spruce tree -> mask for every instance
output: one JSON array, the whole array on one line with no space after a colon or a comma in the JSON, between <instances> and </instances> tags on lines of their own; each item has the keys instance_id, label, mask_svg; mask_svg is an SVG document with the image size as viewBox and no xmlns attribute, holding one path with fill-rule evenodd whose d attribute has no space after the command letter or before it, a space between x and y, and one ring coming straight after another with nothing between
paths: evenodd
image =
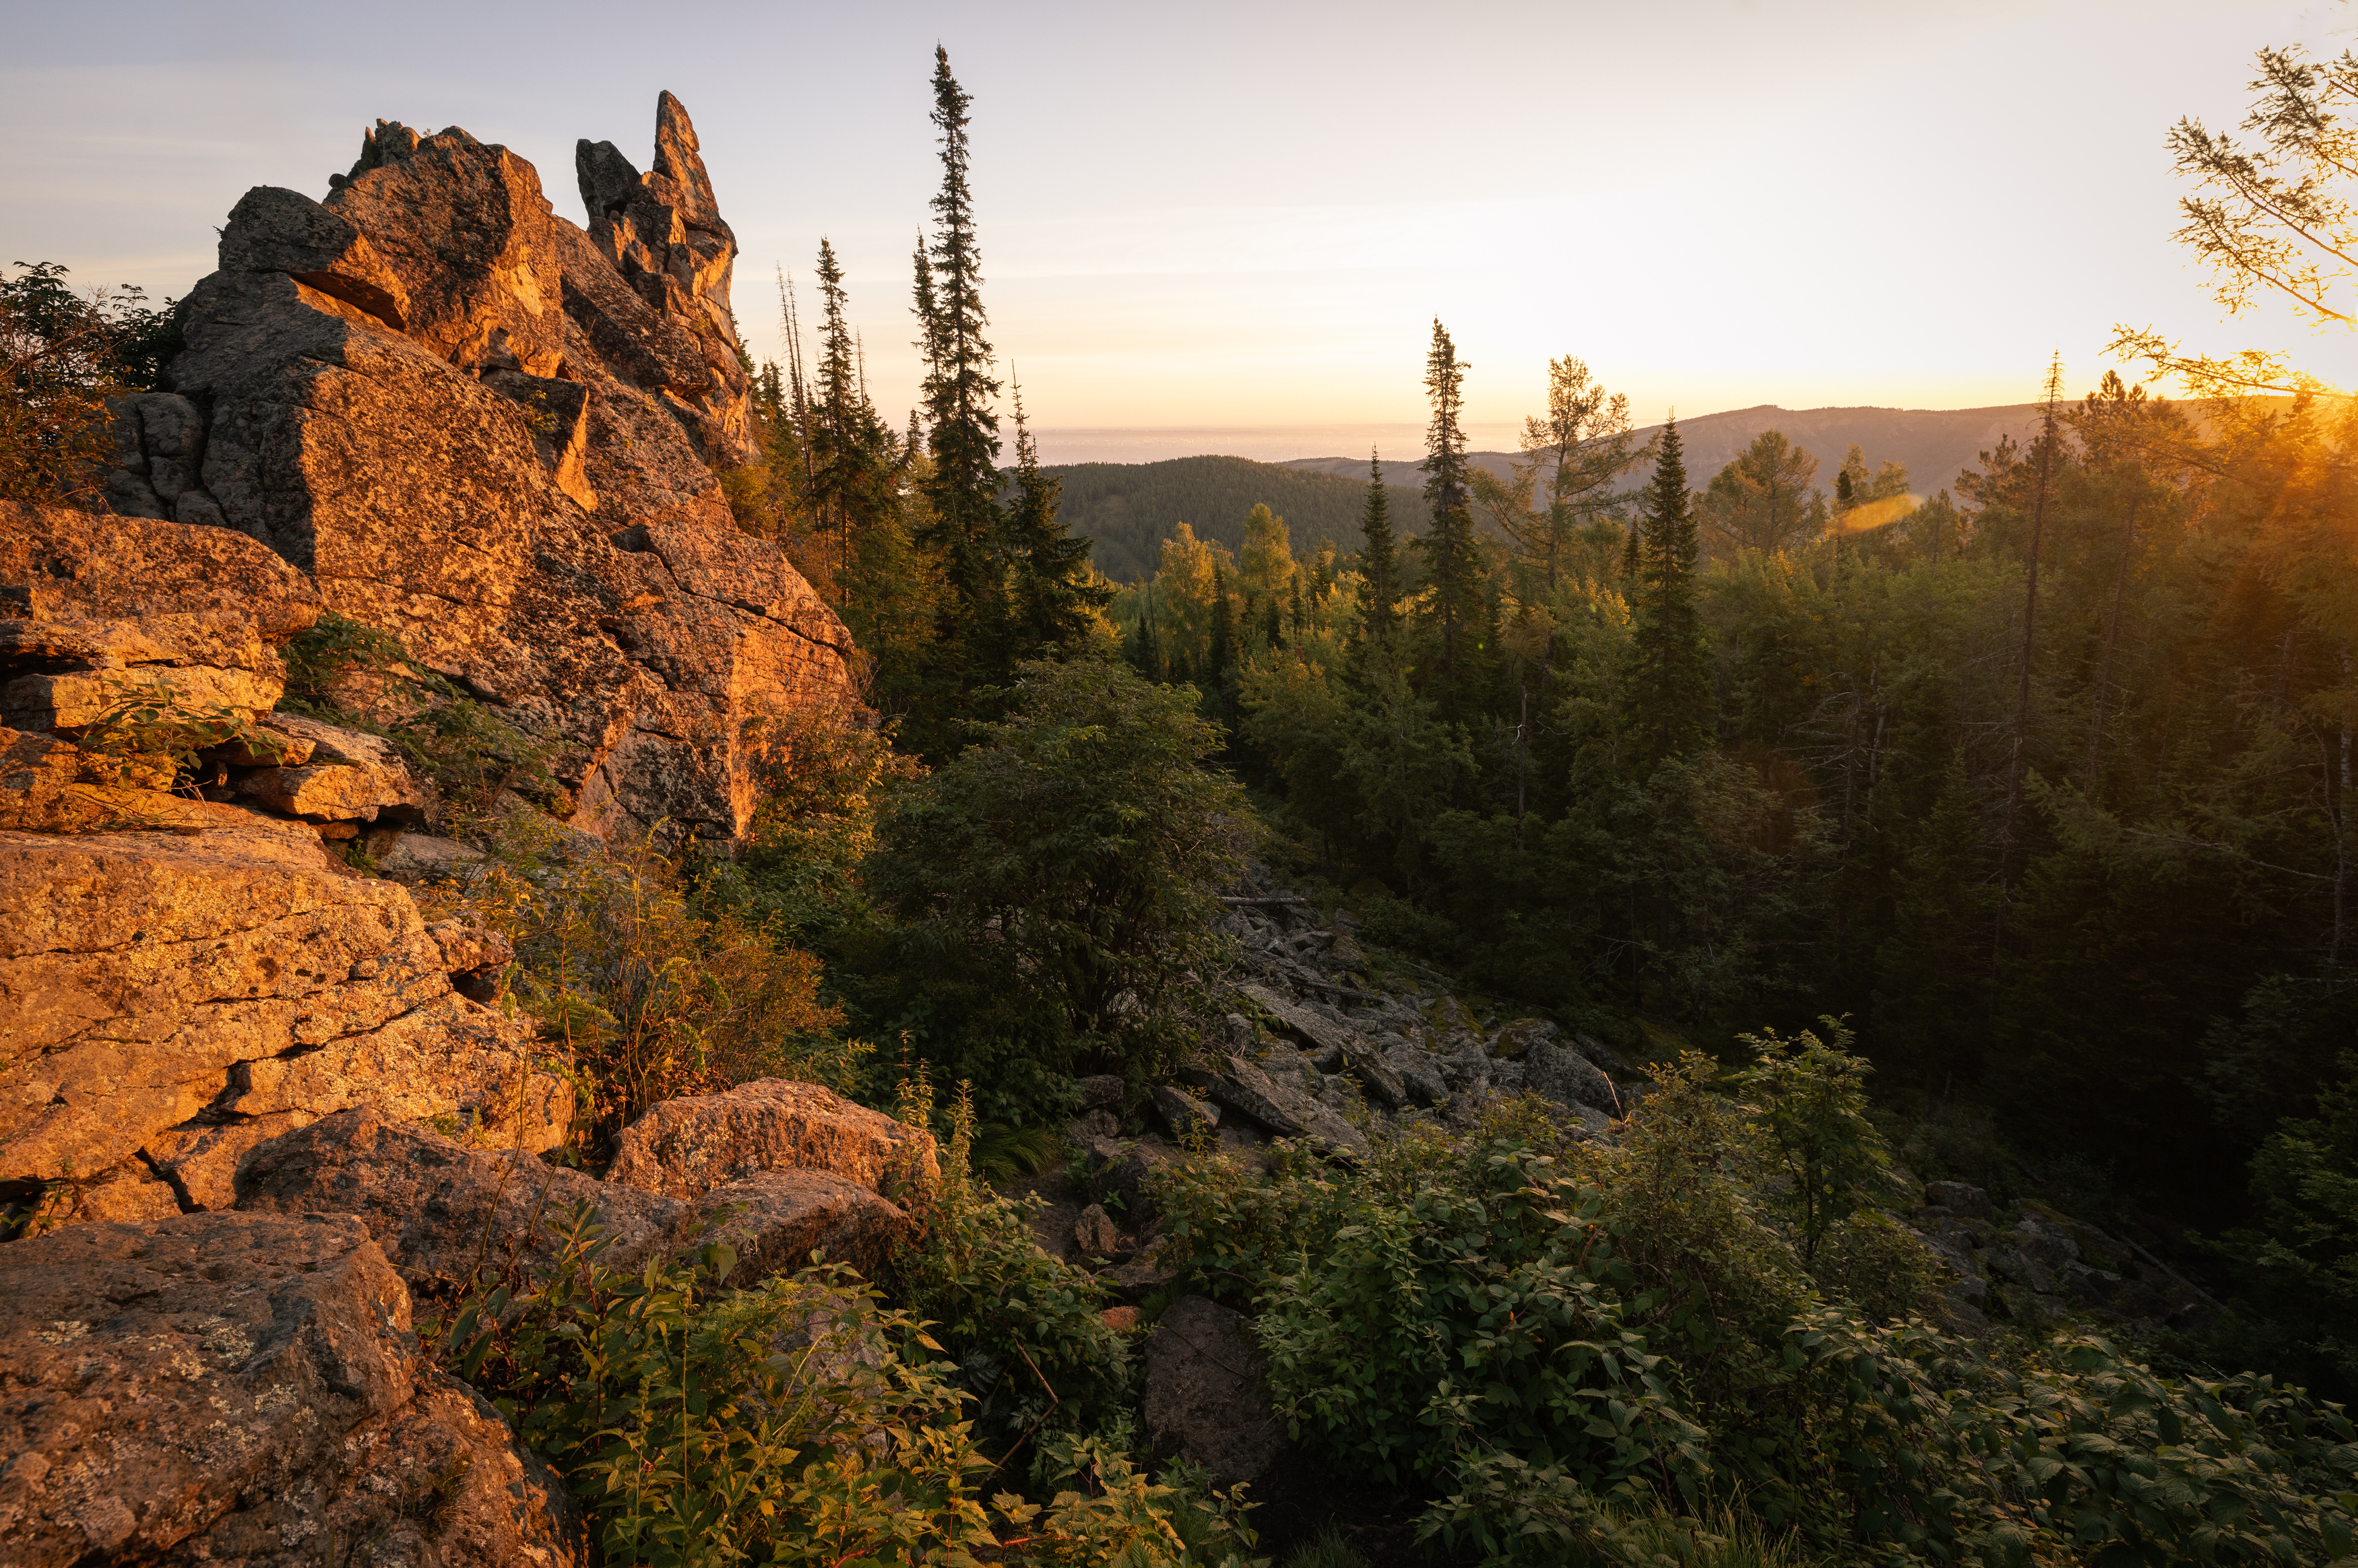
<instances>
[{"instance_id":1,"label":"spruce tree","mask_svg":"<svg viewBox=\"0 0 2358 1568\"><path fill-rule=\"evenodd\" d=\"M931 121L939 130L942 184L930 204L936 217L932 242L920 244L916 299L927 369L923 387L932 471L924 482L931 512L926 537L944 556L952 614L963 623L947 629L953 642L964 642L1001 611L1001 528L998 417L991 403L1001 385L990 373L993 357L979 289L982 280L969 178L968 112L971 101L952 75L946 49L937 46Z\"/></svg>"},{"instance_id":2,"label":"spruce tree","mask_svg":"<svg viewBox=\"0 0 2358 1568\"><path fill-rule=\"evenodd\" d=\"M1370 479L1362 522L1363 535L1361 602L1363 632L1370 637L1390 627L1399 597L1399 551L1389 516L1388 496L1378 453L1371 447Z\"/></svg>"},{"instance_id":3,"label":"spruce tree","mask_svg":"<svg viewBox=\"0 0 2358 1568\"><path fill-rule=\"evenodd\" d=\"M1019 386L1014 395L1017 438L1016 493L1006 511L1005 543L1011 579L1003 665L1073 649L1084 640L1097 611L1111 600L1112 589L1091 573L1088 561L1092 540L1071 535L1058 517L1062 480L1044 472L1024 416Z\"/></svg>"},{"instance_id":4,"label":"spruce tree","mask_svg":"<svg viewBox=\"0 0 2358 1568\"><path fill-rule=\"evenodd\" d=\"M1666 422L1638 535L1634 643L1638 660L1635 719L1650 762L1693 753L1709 743L1711 688L1697 605L1695 578L1700 550L1675 416Z\"/></svg>"},{"instance_id":5,"label":"spruce tree","mask_svg":"<svg viewBox=\"0 0 2358 1568\"><path fill-rule=\"evenodd\" d=\"M823 236L817 263L823 312L816 382L806 418L809 509L813 527L829 545L829 573L839 597L860 531L872 522L878 509L892 503L889 495L892 439L866 397L855 339L847 320L843 274L828 240Z\"/></svg>"},{"instance_id":6,"label":"spruce tree","mask_svg":"<svg viewBox=\"0 0 2358 1568\"><path fill-rule=\"evenodd\" d=\"M1472 490L1462 421L1465 362L1457 358L1448 330L1435 319L1425 382L1433 415L1428 430L1425 492L1432 517L1430 532L1412 544L1425 556L1432 596L1428 617L1439 631L1441 697L1444 718L1463 719L1468 705L1466 694L1481 631L1483 563L1470 506Z\"/></svg>"}]
</instances>

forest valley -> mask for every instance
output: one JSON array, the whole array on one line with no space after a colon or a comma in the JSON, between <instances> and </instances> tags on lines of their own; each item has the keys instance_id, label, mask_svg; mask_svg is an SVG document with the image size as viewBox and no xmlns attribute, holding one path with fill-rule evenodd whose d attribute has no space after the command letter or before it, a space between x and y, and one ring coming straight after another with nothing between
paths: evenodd
<instances>
[{"instance_id":1,"label":"forest valley","mask_svg":"<svg viewBox=\"0 0 2358 1568\"><path fill-rule=\"evenodd\" d=\"M884 1371L858 1363L826 1424L794 1436L741 1341L766 1291L719 1292L692 1260L634 1280L599 1274L594 1239L523 1315L484 1300L442 1329L441 1354L589 1489L609 1562L1247 1562L1250 1519L1197 1475L1145 1479L1131 1341L1189 1289L1249 1313L1282 1415L1311 1464L1395 1491L1437 1560L1629 1563L2348 1562L2358 1454L2338 1405L2358 1389L2358 848L2349 821L2358 692L2358 406L2263 357L2192 361L2147 333L2122 341L2195 394L2177 402L2110 372L2077 391L2050 365L2039 429L1929 500L1854 447L1833 471L1771 429L1716 475L1687 472L1674 420L1651 445L1579 358L1557 358L1510 480L1466 462L1466 363L1433 323L1422 531L1400 529L1373 464L1357 549L1296 557L1282 516L1256 508L1236 553L1179 526L1145 579L1118 586L1092 569L986 335L964 92L938 54L934 86L944 177L913 277L925 402L898 427L871 404L838 257L821 243L813 356L785 290L787 362L755 365L762 461L722 476L740 527L779 542L857 637L879 726L799 733L741 853L624 858L595 874L527 842L476 893L517 943L520 998L574 1049L597 1105L573 1156L595 1169L615 1130L657 1098L762 1075L812 1077L941 1132L947 1189L925 1238L874 1284ZM1367 976L1442 979L1482 1013L1543 1020L1648 1065L1648 1097L1605 1138L1573 1136L1535 1101L1470 1126L1366 1118L1372 1152L1332 1162L1296 1143L1252 1168L1201 1141L1155 1179L1179 1282L1117 1329L1089 1273L1040 1252L1002 1186L1065 1155L1082 1075L1123 1079L1122 1126L1222 1032L1236 928L1220 902L1249 871L1356 929ZM1973 1342L1942 1326L1941 1271L1898 1221L1933 1180L2046 1203L2136 1238L2219 1298L2199 1326L2142 1343L2015 1328ZM2237 288L2325 294L2310 263L2229 243L2272 222L2250 182L2272 168L2348 228L2327 182L2358 68L2268 53L2248 146L2181 124L2190 242ZM38 267L11 281L11 496L74 491L74 412L138 381L170 313L75 296ZM325 703L336 669L399 654L324 622L288 689ZM660 1367L708 1392L674 1439L618 1414ZM1330 1536L1291 1545L1298 1564L1353 1561ZM622 1444L670 1479L625 1491ZM861 1410L906 1423L868 1460Z\"/></svg>"}]
</instances>

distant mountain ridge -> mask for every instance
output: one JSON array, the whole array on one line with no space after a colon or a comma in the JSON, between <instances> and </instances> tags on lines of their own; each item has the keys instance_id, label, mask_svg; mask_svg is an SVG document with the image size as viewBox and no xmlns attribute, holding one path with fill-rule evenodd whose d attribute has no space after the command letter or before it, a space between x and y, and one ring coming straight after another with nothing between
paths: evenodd
<instances>
[{"instance_id":1,"label":"distant mountain ridge","mask_svg":"<svg viewBox=\"0 0 2358 1568\"><path fill-rule=\"evenodd\" d=\"M2039 405L2028 404L1956 410L1921 410L1861 406L1789 410L1771 404L1680 420L1689 484L1699 490L1761 433L1776 428L1820 460L1819 483L1829 490L1849 445L1860 445L1871 468L1887 460L1905 466L1914 492L1928 496L1943 488L1953 490L1957 474L1977 464L1980 452L1993 449L2004 434L2024 442L2038 420ZM1303 458L1276 465L1302 471L1361 477L1368 470L1366 458ZM1384 463L1387 483L1422 486L1421 454ZM1480 466L1504 478L1517 454L1491 451L1468 454ZM1640 442L1650 441L1663 427L1654 424L1638 431Z\"/></svg>"},{"instance_id":2,"label":"distant mountain ridge","mask_svg":"<svg viewBox=\"0 0 2358 1568\"><path fill-rule=\"evenodd\" d=\"M1064 482L1063 517L1073 533L1094 539L1093 560L1115 581L1138 580L1156 570L1160 544L1184 520L1197 535L1238 548L1246 516L1255 504L1266 504L1286 519L1296 555L1307 556L1327 538L1346 554L1357 550L1369 468L1367 457L1312 457L1269 464L1239 457L1206 455L1141 463L1086 463L1048 466ZM1702 489L1762 432L1777 428L1820 460L1816 482L1829 491L1849 445L1860 445L1870 468L1889 460L1905 466L1913 492L1927 496L1955 485L1956 477L2006 435L2025 442L2038 421L2038 404L1953 410L1850 407L1789 410L1771 404L1680 421L1690 487ZM1405 535L1422 532L1427 521L1421 453L1382 463L1394 525ZM1476 465L1505 478L1518 454L1487 450L1468 455ZM1662 427L1650 425L1637 432L1641 446ZM1627 480L1632 489L1645 482L1642 471Z\"/></svg>"}]
</instances>

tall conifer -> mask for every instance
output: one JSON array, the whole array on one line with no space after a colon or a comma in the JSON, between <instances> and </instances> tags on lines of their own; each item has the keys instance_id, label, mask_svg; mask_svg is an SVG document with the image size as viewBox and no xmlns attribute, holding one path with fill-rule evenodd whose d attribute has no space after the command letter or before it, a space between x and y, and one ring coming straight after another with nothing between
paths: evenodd
<instances>
[{"instance_id":1,"label":"tall conifer","mask_svg":"<svg viewBox=\"0 0 2358 1568\"><path fill-rule=\"evenodd\" d=\"M1634 601L1638 663L1636 720L1650 760L1658 761L1700 750L1710 740L1710 683L1696 600L1695 576L1700 548L1682 458L1682 445L1673 416L1666 423L1639 530Z\"/></svg>"},{"instance_id":2,"label":"tall conifer","mask_svg":"<svg viewBox=\"0 0 2358 1568\"><path fill-rule=\"evenodd\" d=\"M1389 518L1388 498L1379 457L1371 447L1370 479L1362 521L1363 535L1361 601L1363 627L1367 635L1374 636L1390 626L1399 597L1399 551Z\"/></svg>"},{"instance_id":3,"label":"tall conifer","mask_svg":"<svg viewBox=\"0 0 2358 1568\"><path fill-rule=\"evenodd\" d=\"M961 639L997 612L1001 577L998 420L992 403L1001 383L990 373L993 351L984 333L987 322L979 290L982 280L969 179L968 112L971 101L951 73L946 49L937 45L931 120L939 131L942 185L930 202L936 223L930 245L921 243L916 297L928 367L923 388L933 466L925 484L931 513L928 539L944 552L953 613L966 622L957 631Z\"/></svg>"},{"instance_id":4,"label":"tall conifer","mask_svg":"<svg viewBox=\"0 0 2358 1568\"><path fill-rule=\"evenodd\" d=\"M1430 532L1412 543L1427 558L1427 579L1433 590L1429 616L1440 633L1443 710L1447 718L1465 718L1465 690L1476 650L1472 645L1481 637L1483 564L1470 506L1471 487L1463 426L1463 384L1466 363L1458 359L1447 330L1435 319L1425 382L1433 411L1427 443L1425 492L1432 517Z\"/></svg>"},{"instance_id":5,"label":"tall conifer","mask_svg":"<svg viewBox=\"0 0 2358 1568\"><path fill-rule=\"evenodd\" d=\"M1005 664L1071 649L1083 640L1097 611L1111 600L1112 589L1089 570L1090 538L1071 536L1058 514L1062 481L1044 471L1025 417L1019 385L1013 394L1017 438L1016 493L1006 511L1005 543L1012 577Z\"/></svg>"}]
</instances>

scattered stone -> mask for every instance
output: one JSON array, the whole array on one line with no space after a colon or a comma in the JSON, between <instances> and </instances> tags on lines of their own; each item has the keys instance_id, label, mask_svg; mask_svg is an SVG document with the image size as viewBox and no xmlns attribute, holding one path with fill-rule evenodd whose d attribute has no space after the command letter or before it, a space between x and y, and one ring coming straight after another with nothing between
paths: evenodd
<instances>
[{"instance_id":1,"label":"scattered stone","mask_svg":"<svg viewBox=\"0 0 2358 1568\"><path fill-rule=\"evenodd\" d=\"M1207 1103L1168 1085L1159 1085L1153 1089L1151 1103L1157 1116L1174 1141L1183 1144L1198 1136L1210 1136L1218 1127L1221 1112L1217 1105Z\"/></svg>"},{"instance_id":2,"label":"scattered stone","mask_svg":"<svg viewBox=\"0 0 2358 1568\"><path fill-rule=\"evenodd\" d=\"M1429 1053L1403 1042L1401 1046L1388 1053L1383 1059L1402 1084L1408 1099L1422 1107L1433 1107L1445 1102L1450 1097L1450 1090L1436 1058Z\"/></svg>"},{"instance_id":3,"label":"scattered stone","mask_svg":"<svg viewBox=\"0 0 2358 1568\"><path fill-rule=\"evenodd\" d=\"M1958 1216L1968 1218L1988 1219L1994 1216L1995 1208L1985 1193L1978 1187L1962 1182L1941 1181L1925 1184L1926 1203L1944 1208Z\"/></svg>"},{"instance_id":4,"label":"scattered stone","mask_svg":"<svg viewBox=\"0 0 2358 1568\"><path fill-rule=\"evenodd\" d=\"M1166 1309L1145 1343L1143 1414L1146 1437L1154 1454L1206 1467L1216 1488L1262 1480L1284 1448L1283 1425L1272 1415L1262 1359L1239 1314L1200 1296L1187 1296Z\"/></svg>"},{"instance_id":5,"label":"scattered stone","mask_svg":"<svg viewBox=\"0 0 2358 1568\"><path fill-rule=\"evenodd\" d=\"M1111 1259L1121 1250L1120 1238L1113 1219L1101 1205L1093 1203L1082 1210L1074 1233L1075 1247L1082 1258L1091 1260Z\"/></svg>"},{"instance_id":6,"label":"scattered stone","mask_svg":"<svg viewBox=\"0 0 2358 1568\"><path fill-rule=\"evenodd\" d=\"M1122 1300L1135 1304L1175 1283L1181 1273L1175 1258L1178 1249L1168 1245L1164 1238L1155 1237L1144 1242L1130 1260L1097 1275L1099 1282L1108 1286Z\"/></svg>"},{"instance_id":7,"label":"scattered stone","mask_svg":"<svg viewBox=\"0 0 2358 1568\"><path fill-rule=\"evenodd\" d=\"M1394 1069L1352 1032L1292 1003L1265 986L1238 986L1238 989L1301 1039L1319 1049L1338 1049L1349 1073L1390 1111L1408 1106L1408 1088Z\"/></svg>"},{"instance_id":8,"label":"scattered stone","mask_svg":"<svg viewBox=\"0 0 2358 1568\"><path fill-rule=\"evenodd\" d=\"M1119 1115L1112 1109L1100 1108L1085 1111L1068 1125L1068 1131L1075 1141L1084 1143L1096 1139L1112 1139L1119 1134L1120 1124Z\"/></svg>"},{"instance_id":9,"label":"scattered stone","mask_svg":"<svg viewBox=\"0 0 2358 1568\"><path fill-rule=\"evenodd\" d=\"M1621 1114L1621 1106L1611 1083L1606 1075L1578 1052L1569 1047L1533 1040L1525 1064L1529 1088L1566 1108L1587 1108L1609 1118Z\"/></svg>"},{"instance_id":10,"label":"scattered stone","mask_svg":"<svg viewBox=\"0 0 2358 1568\"><path fill-rule=\"evenodd\" d=\"M759 1079L719 1093L666 1100L653 1107L619 1136L608 1183L688 1200L755 1172L780 1169L827 1171L908 1206L924 1206L938 1188L939 1170L932 1135L852 1103L818 1086L782 1079Z\"/></svg>"},{"instance_id":11,"label":"scattered stone","mask_svg":"<svg viewBox=\"0 0 2358 1568\"><path fill-rule=\"evenodd\" d=\"M1144 1151L1145 1145L1101 1140L1084 1145L1084 1162L1093 1200L1110 1208L1119 1207L1126 1222L1141 1227L1152 1221L1158 1211L1147 1180L1156 1165L1175 1155L1175 1151L1164 1152L1161 1159L1150 1160Z\"/></svg>"},{"instance_id":12,"label":"scattered stone","mask_svg":"<svg viewBox=\"0 0 2358 1568\"><path fill-rule=\"evenodd\" d=\"M1126 1081L1117 1075L1099 1075L1081 1077L1077 1082L1080 1098L1079 1108L1084 1111L1117 1108L1125 1096Z\"/></svg>"},{"instance_id":13,"label":"scattered stone","mask_svg":"<svg viewBox=\"0 0 2358 1568\"><path fill-rule=\"evenodd\" d=\"M375 856L378 871L384 877L412 885L457 880L486 859L483 852L452 839L406 830L382 853Z\"/></svg>"},{"instance_id":14,"label":"scattered stone","mask_svg":"<svg viewBox=\"0 0 2358 1568\"><path fill-rule=\"evenodd\" d=\"M1276 1136L1308 1138L1328 1150L1353 1155L1366 1152L1366 1137L1334 1110L1277 1074L1269 1073L1238 1054L1213 1058L1210 1065L1182 1070L1181 1078L1221 1105L1256 1122Z\"/></svg>"}]
</instances>

